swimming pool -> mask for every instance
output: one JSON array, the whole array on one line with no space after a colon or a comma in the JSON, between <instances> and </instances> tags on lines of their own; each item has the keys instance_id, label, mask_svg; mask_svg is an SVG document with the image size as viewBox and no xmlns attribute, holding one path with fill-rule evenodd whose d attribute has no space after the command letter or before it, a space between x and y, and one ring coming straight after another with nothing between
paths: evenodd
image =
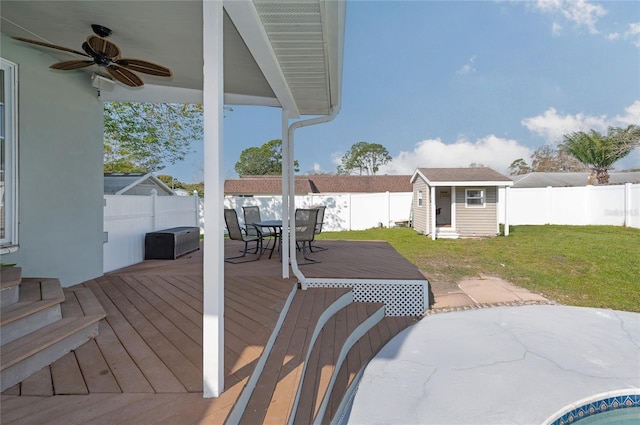
<instances>
[{"instance_id":1,"label":"swimming pool","mask_svg":"<svg viewBox=\"0 0 640 425\"><path fill-rule=\"evenodd\" d=\"M621 390L598 394L571 404L550 416L542 425L564 425L577 423L579 425L604 425L608 424L625 425L637 424L640 423L640 389L625 389Z\"/></svg>"}]
</instances>

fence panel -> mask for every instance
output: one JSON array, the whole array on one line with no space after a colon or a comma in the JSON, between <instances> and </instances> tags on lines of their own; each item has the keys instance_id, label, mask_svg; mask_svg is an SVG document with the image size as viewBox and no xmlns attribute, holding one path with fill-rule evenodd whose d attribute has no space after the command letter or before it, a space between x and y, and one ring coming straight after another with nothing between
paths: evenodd
<instances>
[{"instance_id":1,"label":"fence panel","mask_svg":"<svg viewBox=\"0 0 640 425\"><path fill-rule=\"evenodd\" d=\"M590 188L590 204L589 208L590 218L590 224L599 225L608 225L625 226L625 186L620 185L615 186L597 187L595 186Z\"/></svg>"},{"instance_id":2,"label":"fence panel","mask_svg":"<svg viewBox=\"0 0 640 425\"><path fill-rule=\"evenodd\" d=\"M508 189L506 205L507 218L510 225L539 225L548 224L571 225L607 225L626 226L640 228L640 184L627 184L625 185L566 187L522 188L512 188ZM503 224L505 220L505 189L500 189L500 220Z\"/></svg>"},{"instance_id":3,"label":"fence panel","mask_svg":"<svg viewBox=\"0 0 640 425\"><path fill-rule=\"evenodd\" d=\"M198 204L195 197L167 196L104 195L105 202L104 213L104 223L105 241L103 245L103 272L107 272L138 263L144 260L144 238L146 233L173 227L184 226L198 226Z\"/></svg>"},{"instance_id":4,"label":"fence panel","mask_svg":"<svg viewBox=\"0 0 640 425\"><path fill-rule=\"evenodd\" d=\"M295 197L295 204L297 208L303 208L321 204L326 206L323 230L328 231L337 231L360 230L377 227L382 223L382 227L393 227L396 221L405 221L410 218L412 193L372 193L370 194L347 194L299 195ZM262 220L281 219L282 196L256 196L252 197L226 197L224 202L225 208L235 208L242 223L242 207L248 205L256 205L260 207Z\"/></svg>"}]
</instances>

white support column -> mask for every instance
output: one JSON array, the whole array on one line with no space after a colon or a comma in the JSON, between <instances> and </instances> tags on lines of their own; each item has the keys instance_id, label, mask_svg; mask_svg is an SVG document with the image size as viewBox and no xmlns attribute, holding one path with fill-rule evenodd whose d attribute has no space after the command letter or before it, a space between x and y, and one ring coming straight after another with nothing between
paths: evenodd
<instances>
[{"instance_id":1,"label":"white support column","mask_svg":"<svg viewBox=\"0 0 640 425\"><path fill-rule=\"evenodd\" d=\"M223 173L223 18L223 1L203 0L203 48L204 70L203 98L204 114L204 181L207 189L204 200L206 235L204 240L203 283L203 394L205 398L218 397L224 390L224 242L223 201L224 197L223 186L224 182Z\"/></svg>"},{"instance_id":2,"label":"white support column","mask_svg":"<svg viewBox=\"0 0 640 425\"><path fill-rule=\"evenodd\" d=\"M436 240L436 233L437 229L436 220L436 187L430 187L430 200L431 224L431 228L432 240Z\"/></svg>"},{"instance_id":3,"label":"white support column","mask_svg":"<svg viewBox=\"0 0 640 425\"><path fill-rule=\"evenodd\" d=\"M624 227L630 227L631 223L631 217L633 213L632 210L631 193L631 189L632 183L625 183L624 188ZM637 215L637 210L636 213Z\"/></svg>"},{"instance_id":4,"label":"white support column","mask_svg":"<svg viewBox=\"0 0 640 425\"><path fill-rule=\"evenodd\" d=\"M152 227L153 231L159 230L158 229L158 217L157 208L158 210L157 201L157 191L156 189L152 189L150 193L151 198L152 202Z\"/></svg>"},{"instance_id":5,"label":"white support column","mask_svg":"<svg viewBox=\"0 0 640 425\"><path fill-rule=\"evenodd\" d=\"M451 228L452 230L457 232L456 215L457 198L456 197L457 187L453 185L450 189L451 194L450 198L451 200L451 213L450 211L451 219Z\"/></svg>"},{"instance_id":6,"label":"white support column","mask_svg":"<svg viewBox=\"0 0 640 425\"><path fill-rule=\"evenodd\" d=\"M290 167L290 159L292 156L292 152L290 152L289 137L289 114L287 110L283 108L282 113L282 152L283 156L282 161L282 189L283 193L282 200L282 219L283 223L281 236L282 274L283 278L289 278L289 266L290 262L289 249L289 216L290 187L288 183ZM293 196L295 199L295 191Z\"/></svg>"},{"instance_id":7,"label":"white support column","mask_svg":"<svg viewBox=\"0 0 640 425\"><path fill-rule=\"evenodd\" d=\"M509 222L508 203L510 187L508 185L505 189L504 194L505 194L503 202L504 206L504 236L509 236Z\"/></svg>"}]
</instances>

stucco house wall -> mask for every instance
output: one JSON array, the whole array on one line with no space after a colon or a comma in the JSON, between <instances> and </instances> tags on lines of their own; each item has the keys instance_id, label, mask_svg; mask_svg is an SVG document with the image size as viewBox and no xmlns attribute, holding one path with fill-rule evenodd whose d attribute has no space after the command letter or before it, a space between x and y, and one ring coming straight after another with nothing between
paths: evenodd
<instances>
[{"instance_id":1,"label":"stucco house wall","mask_svg":"<svg viewBox=\"0 0 640 425\"><path fill-rule=\"evenodd\" d=\"M23 276L42 276L59 278L65 287L102 275L103 167L103 106L86 73L70 71L54 71L48 68L56 59L39 49L25 45L1 34L1 57L18 64L19 152L18 164L19 228L19 247L18 252L2 255L2 263L15 263L23 267Z\"/></svg>"},{"instance_id":2,"label":"stucco house wall","mask_svg":"<svg viewBox=\"0 0 640 425\"><path fill-rule=\"evenodd\" d=\"M471 188L463 187L456 187L456 230L461 237L488 236L494 236L499 233L497 214L498 212L497 187L475 187ZM467 207L465 199L465 193L466 189L485 189L485 206L473 208Z\"/></svg>"}]
</instances>

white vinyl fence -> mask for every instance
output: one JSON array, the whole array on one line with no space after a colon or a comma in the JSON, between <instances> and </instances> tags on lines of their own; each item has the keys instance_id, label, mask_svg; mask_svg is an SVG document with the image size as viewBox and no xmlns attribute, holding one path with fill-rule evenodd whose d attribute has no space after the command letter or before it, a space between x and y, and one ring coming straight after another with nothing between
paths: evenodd
<instances>
[{"instance_id":1,"label":"white vinyl fence","mask_svg":"<svg viewBox=\"0 0 640 425\"><path fill-rule=\"evenodd\" d=\"M350 194L330 194L296 196L295 201L296 208L304 208L316 205L326 205L323 230L332 231L362 230L377 227L394 227L397 222L410 220L413 193L386 193ZM282 197L276 196L232 197L228 196L224 202L225 208L234 208L237 212L242 223L242 206L255 205L260 207L262 220L281 219Z\"/></svg>"},{"instance_id":2,"label":"white vinyl fence","mask_svg":"<svg viewBox=\"0 0 640 425\"><path fill-rule=\"evenodd\" d=\"M146 233L174 227L189 226L198 226L201 215L198 196L162 196L104 195L104 234L103 257L103 271L108 272L144 261L144 239Z\"/></svg>"},{"instance_id":3,"label":"white vinyl fence","mask_svg":"<svg viewBox=\"0 0 640 425\"><path fill-rule=\"evenodd\" d=\"M540 225L549 224L572 225L613 225L640 228L640 184L576 187L508 188L507 209L509 225ZM105 239L104 248L104 273L144 261L144 236L148 232L181 226L198 226L204 231L204 212L200 200L195 196L139 196L105 195L104 222ZM326 205L323 230L328 231L360 230L377 227L392 227L411 218L412 193L385 193L365 194L330 194L295 196L296 207L303 208L318 205ZM234 208L243 223L242 206L251 205L260 205L262 220L281 219L282 196L256 196L252 197L224 197L224 208ZM499 191L499 211L501 224L505 222L505 188Z\"/></svg>"},{"instance_id":4,"label":"white vinyl fence","mask_svg":"<svg viewBox=\"0 0 640 425\"><path fill-rule=\"evenodd\" d=\"M542 225L547 224L570 225L610 225L640 228L640 184L628 184L621 185L568 187L523 188L510 188L506 190L507 219L510 225ZM503 187L500 191L500 222L505 224L505 190Z\"/></svg>"}]
</instances>

